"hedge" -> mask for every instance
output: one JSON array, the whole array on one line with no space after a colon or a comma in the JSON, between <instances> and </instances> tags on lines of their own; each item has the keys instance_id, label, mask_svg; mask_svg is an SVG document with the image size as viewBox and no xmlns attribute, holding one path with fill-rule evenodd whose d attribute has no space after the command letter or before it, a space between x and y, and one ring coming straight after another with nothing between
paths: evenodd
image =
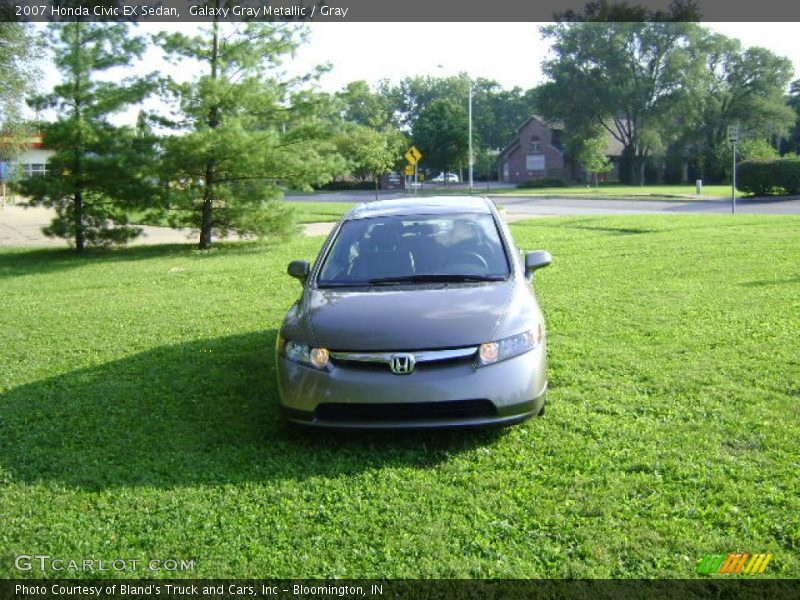
<instances>
[{"instance_id":1,"label":"hedge","mask_svg":"<svg viewBox=\"0 0 800 600\"><path fill-rule=\"evenodd\" d=\"M737 165L737 190L756 196L777 195L793 195L800 194L800 158L783 158L781 159L768 159L743 161Z\"/></svg>"},{"instance_id":2,"label":"hedge","mask_svg":"<svg viewBox=\"0 0 800 600\"><path fill-rule=\"evenodd\" d=\"M561 187L566 187L570 184L563 179L554 177L542 177L542 178L523 180L518 185L519 188L538 188Z\"/></svg>"}]
</instances>

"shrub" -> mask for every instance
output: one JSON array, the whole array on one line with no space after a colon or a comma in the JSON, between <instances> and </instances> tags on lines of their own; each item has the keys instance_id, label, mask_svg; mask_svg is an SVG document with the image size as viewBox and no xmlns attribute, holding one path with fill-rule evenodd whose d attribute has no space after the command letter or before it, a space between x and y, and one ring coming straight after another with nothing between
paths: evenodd
<instances>
[{"instance_id":1,"label":"shrub","mask_svg":"<svg viewBox=\"0 0 800 600\"><path fill-rule=\"evenodd\" d=\"M518 188L537 188L560 187L566 187L570 184L563 179L555 177L543 177L541 178L524 180L518 184Z\"/></svg>"},{"instance_id":2,"label":"shrub","mask_svg":"<svg viewBox=\"0 0 800 600\"><path fill-rule=\"evenodd\" d=\"M800 158L786 159L777 161L777 175L781 186L787 194L792 195L800 194Z\"/></svg>"},{"instance_id":3,"label":"shrub","mask_svg":"<svg viewBox=\"0 0 800 600\"><path fill-rule=\"evenodd\" d=\"M737 190L756 196L767 195L778 195L787 194L792 195L800 193L800 158L786 158L778 159L746 160L737 165Z\"/></svg>"}]
</instances>

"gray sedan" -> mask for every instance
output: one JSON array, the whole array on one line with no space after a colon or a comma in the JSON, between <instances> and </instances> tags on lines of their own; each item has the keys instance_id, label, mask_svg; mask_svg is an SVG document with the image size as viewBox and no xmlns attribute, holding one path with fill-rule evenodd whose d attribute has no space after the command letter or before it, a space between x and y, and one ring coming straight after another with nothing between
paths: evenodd
<instances>
[{"instance_id":1,"label":"gray sedan","mask_svg":"<svg viewBox=\"0 0 800 600\"><path fill-rule=\"evenodd\" d=\"M369 429L482 426L511 424L543 412L547 385L545 324L531 285L535 270L550 264L550 253L543 251L528 252L523 258L515 247L509 230L490 199L467 197L408 198L362 204L350 210L331 232L312 268L307 261L290 262L288 273L302 282L303 292L287 314L277 340L277 370L280 401L288 421L318 427Z\"/></svg>"}]
</instances>

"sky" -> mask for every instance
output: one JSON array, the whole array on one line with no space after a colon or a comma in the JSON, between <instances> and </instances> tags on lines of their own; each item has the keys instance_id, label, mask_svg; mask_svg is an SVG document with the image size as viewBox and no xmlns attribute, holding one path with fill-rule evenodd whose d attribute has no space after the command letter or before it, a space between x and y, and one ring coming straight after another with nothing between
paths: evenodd
<instances>
[{"instance_id":1,"label":"sky","mask_svg":"<svg viewBox=\"0 0 800 600\"><path fill-rule=\"evenodd\" d=\"M317 64L330 63L334 68L319 81L321 89L331 92L339 90L352 80L364 79L372 85L385 78L395 82L409 76L418 75L447 76L465 72L471 77L493 79L506 88L517 86L528 89L542 82L541 63L548 55L548 44L540 38L538 23L310 23L310 40L298 49L296 56L283 65L289 74L303 74ZM793 61L796 79L800 77L800 46L797 42L798 23L703 23L706 27L741 40L743 46L762 46ZM168 64L161 58L159 49L151 48L135 71L143 73L159 70L179 77L188 73ZM153 33L165 29L191 32L197 28L197 23L169 24L149 23L136 28L142 33ZM40 87L49 89L59 76L53 66L46 61L42 63L43 76ZM116 120L133 123L138 109L132 109ZM152 100L147 108L165 109L158 101Z\"/></svg>"}]
</instances>

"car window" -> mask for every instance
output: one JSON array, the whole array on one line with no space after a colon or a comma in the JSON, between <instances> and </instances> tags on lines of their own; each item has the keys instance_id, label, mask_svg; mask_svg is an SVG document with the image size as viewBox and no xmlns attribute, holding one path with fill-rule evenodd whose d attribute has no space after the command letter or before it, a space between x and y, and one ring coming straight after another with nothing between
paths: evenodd
<instances>
[{"instance_id":1,"label":"car window","mask_svg":"<svg viewBox=\"0 0 800 600\"><path fill-rule=\"evenodd\" d=\"M457 214L448 215L394 216L352 220L344 223L323 264L318 281L320 285L329 284L366 283L370 281L396 277L455 276L507 278L509 274L509 263L494 219L489 214Z\"/></svg>"}]
</instances>

